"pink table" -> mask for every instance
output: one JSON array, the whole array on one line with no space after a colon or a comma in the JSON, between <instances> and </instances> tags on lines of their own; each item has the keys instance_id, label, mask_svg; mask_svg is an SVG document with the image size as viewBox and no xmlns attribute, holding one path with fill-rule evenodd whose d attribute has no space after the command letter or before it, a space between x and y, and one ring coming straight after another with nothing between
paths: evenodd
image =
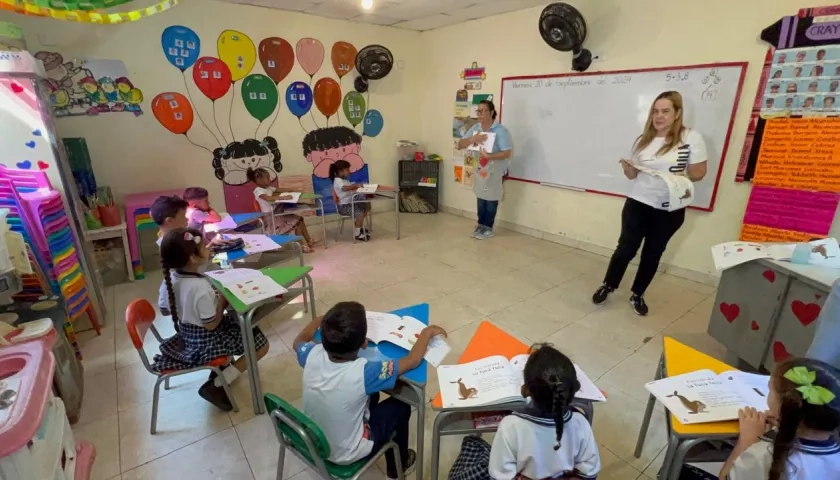
<instances>
[{"instance_id":1,"label":"pink table","mask_svg":"<svg viewBox=\"0 0 840 480\"><path fill-rule=\"evenodd\" d=\"M136 278L142 278L142 270L139 240L135 218L136 212L141 209L148 209L157 198L161 196L182 196L184 189L170 190L130 194L124 197L125 219L129 244L129 248L133 266L135 267L135 277L139 269L141 276Z\"/></svg>"}]
</instances>

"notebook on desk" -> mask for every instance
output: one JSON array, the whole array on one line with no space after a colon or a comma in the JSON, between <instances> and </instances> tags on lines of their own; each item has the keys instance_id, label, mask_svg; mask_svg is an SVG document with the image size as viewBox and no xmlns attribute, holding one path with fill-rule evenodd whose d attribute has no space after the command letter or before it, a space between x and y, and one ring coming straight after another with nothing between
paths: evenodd
<instances>
[{"instance_id":1,"label":"notebook on desk","mask_svg":"<svg viewBox=\"0 0 840 480\"><path fill-rule=\"evenodd\" d=\"M278 195L283 196L290 196L293 198L287 199L280 199L276 201L276 203L295 204L299 203L300 198L303 192L282 192Z\"/></svg>"},{"instance_id":2,"label":"notebook on desk","mask_svg":"<svg viewBox=\"0 0 840 480\"><path fill-rule=\"evenodd\" d=\"M377 190L379 186L378 184L362 184L362 186L355 191L355 193L366 194L371 194L376 193Z\"/></svg>"}]
</instances>

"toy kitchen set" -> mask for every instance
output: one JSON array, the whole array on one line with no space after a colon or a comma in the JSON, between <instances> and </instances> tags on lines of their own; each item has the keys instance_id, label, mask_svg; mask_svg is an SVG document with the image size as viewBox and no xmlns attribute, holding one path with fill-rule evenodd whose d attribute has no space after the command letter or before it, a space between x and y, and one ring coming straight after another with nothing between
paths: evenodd
<instances>
[{"instance_id":1,"label":"toy kitchen set","mask_svg":"<svg viewBox=\"0 0 840 480\"><path fill-rule=\"evenodd\" d=\"M91 275L89 246L80 240L79 205L75 198L76 187L65 155L56 135L41 63L25 51L0 51L0 178L0 480L85 480L89 478L96 452L90 443L75 441L70 425L78 419L83 392L81 356L75 337L75 321L86 317L99 334L99 318L103 309L101 289ZM19 159L20 151L38 151L32 161ZM23 143L24 135L33 139Z\"/></svg>"}]
</instances>

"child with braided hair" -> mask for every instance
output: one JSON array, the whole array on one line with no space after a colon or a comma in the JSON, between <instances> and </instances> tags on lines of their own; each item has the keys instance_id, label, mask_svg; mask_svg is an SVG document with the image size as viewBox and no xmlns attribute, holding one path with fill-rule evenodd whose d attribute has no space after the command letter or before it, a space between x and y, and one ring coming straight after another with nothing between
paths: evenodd
<instances>
[{"instance_id":1,"label":"child with braided hair","mask_svg":"<svg viewBox=\"0 0 840 480\"><path fill-rule=\"evenodd\" d=\"M598 448L592 429L586 418L571 405L576 393L580 388L574 365L569 358L548 344L533 345L524 369L524 382L521 395L530 401L522 412L516 412L504 418L499 425L490 453L489 476L496 480L526 479L537 480L551 478L578 479L595 479L600 471L600 460Z\"/></svg>"},{"instance_id":2,"label":"child with braided hair","mask_svg":"<svg viewBox=\"0 0 840 480\"><path fill-rule=\"evenodd\" d=\"M240 356L223 370L222 374L229 385L246 369L245 353L239 324L225 312L227 301L214 290L209 280L200 273L209 260L210 254L200 231L191 229L175 228L164 234L161 244L161 259L164 272L165 290L161 291L158 301L160 309L170 311L177 334L160 344L160 354L155 355L152 368L158 371L186 369L204 365L219 357ZM210 379L199 388L199 395L222 410L229 411L233 409L221 381L211 374ZM257 358L262 358L268 351L268 341L259 328L254 327L254 336Z\"/></svg>"},{"instance_id":3,"label":"child with braided hair","mask_svg":"<svg viewBox=\"0 0 840 480\"><path fill-rule=\"evenodd\" d=\"M741 480L795 480L840 479L840 446L836 436L840 423L840 370L821 361L808 359L793 359L777 365L769 382L770 390L767 415L752 408L745 408L739 412L740 435L735 448L720 472L720 479ZM775 438L770 442L764 436L770 423L775 423L777 427Z\"/></svg>"}]
</instances>

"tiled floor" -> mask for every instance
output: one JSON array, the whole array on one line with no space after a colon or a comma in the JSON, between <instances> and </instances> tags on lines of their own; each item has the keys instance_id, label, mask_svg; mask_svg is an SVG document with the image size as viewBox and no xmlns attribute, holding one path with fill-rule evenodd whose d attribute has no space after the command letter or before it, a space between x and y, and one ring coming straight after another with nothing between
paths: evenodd
<instances>
[{"instance_id":1,"label":"tiled floor","mask_svg":"<svg viewBox=\"0 0 840 480\"><path fill-rule=\"evenodd\" d=\"M489 319L527 343L549 341L573 358L608 395L609 401L596 407L594 430L601 448L602 480L645 480L655 478L665 443L664 420L656 414L641 459L634 458L633 450L646 399L643 383L652 377L664 334L672 336L719 358L724 349L705 333L713 301L714 288L664 274L657 276L646 297L652 312L645 318L632 315L624 288L616 293L606 305L596 308L589 299L605 270L607 258L503 230L492 240L478 241L468 237L473 225L469 219L448 215L402 215L402 240L396 241L392 214L378 214L374 240L369 244L333 243L331 228L330 248L305 257L312 265L319 313L338 300L358 300L371 310L385 311L422 302L431 304L431 321L447 329L453 349L446 362L455 362L482 319ZM277 447L267 416L253 417L246 378L238 379L233 391L242 410L225 415L198 397L195 391L205 378L203 373L173 381L171 391L162 391L157 435L148 434L153 377L144 370L122 324L125 306L138 296L155 300L161 276L157 271L144 280L108 289L109 322L101 337L85 331L81 336L85 370L85 394L80 423L73 428L78 437L92 441L98 450L93 480L274 479ZM308 318L297 303L275 314L262 327L271 344L270 355L259 363L264 390L294 401L301 397L301 372L290 350L291 342ZM309 480L316 476L289 454L284 477ZM440 470L445 473L458 452L459 438L445 437ZM427 404L426 449L429 453L433 413ZM170 320L161 316L156 323L165 334L173 332ZM431 371L427 393L434 396L438 389L435 374ZM158 346L146 345L151 356Z\"/></svg>"}]
</instances>

